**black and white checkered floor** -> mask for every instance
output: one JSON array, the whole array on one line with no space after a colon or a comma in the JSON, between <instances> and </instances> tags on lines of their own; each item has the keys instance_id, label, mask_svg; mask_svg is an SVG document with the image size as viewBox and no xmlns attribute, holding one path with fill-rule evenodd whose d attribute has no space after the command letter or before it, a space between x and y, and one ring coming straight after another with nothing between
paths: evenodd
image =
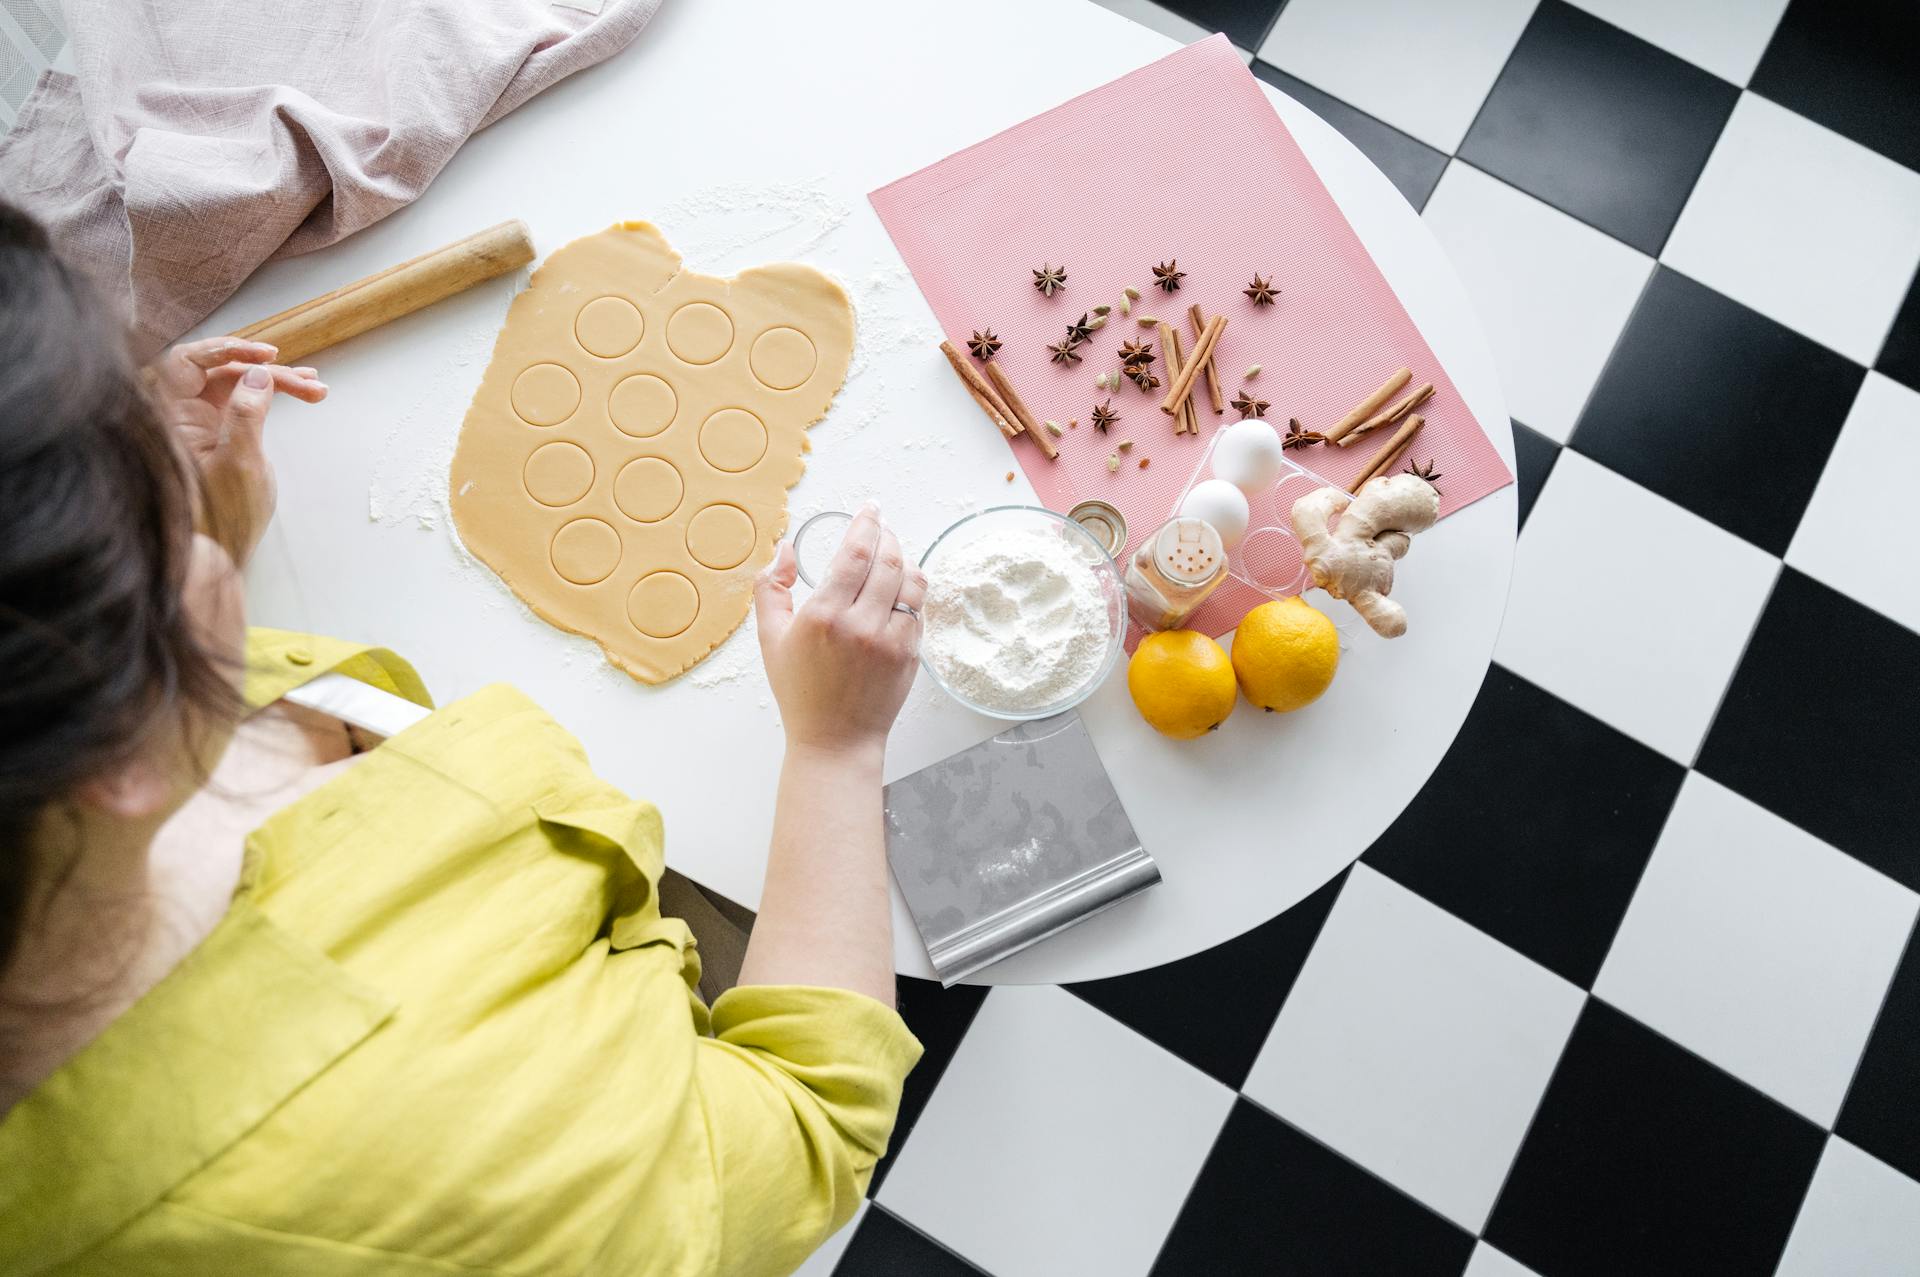
<instances>
[{"instance_id":1,"label":"black and white checkered floor","mask_svg":"<svg viewBox=\"0 0 1920 1277\"><path fill-rule=\"evenodd\" d=\"M902 989L903 1012L930 1049L862 1216L803 1271L842 1277L1187 1274L1920 1274L1920 673L1920 287L1920 7L1897 0L1285 0L1107 0L1110 7L1185 39L1223 29L1264 77L1321 113L1381 166L1425 217L1477 302L1517 421L1523 526L1505 631L1473 714L1428 788L1358 864L1294 910L1220 948L1156 971L1070 988Z\"/></svg>"}]
</instances>

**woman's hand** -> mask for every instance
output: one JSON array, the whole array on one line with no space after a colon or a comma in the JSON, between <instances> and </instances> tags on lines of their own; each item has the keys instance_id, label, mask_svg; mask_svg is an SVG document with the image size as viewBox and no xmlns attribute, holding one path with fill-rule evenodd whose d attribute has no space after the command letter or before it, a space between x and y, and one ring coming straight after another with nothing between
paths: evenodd
<instances>
[{"instance_id":1,"label":"woman's hand","mask_svg":"<svg viewBox=\"0 0 1920 1277\"><path fill-rule=\"evenodd\" d=\"M176 345L146 370L164 421L173 428L201 475L205 506L199 517L200 528L214 536L239 566L244 566L265 530L275 505L275 480L263 448L264 421L276 390L311 404L324 399L328 390L311 367L288 368L273 363L278 351L271 345L226 336Z\"/></svg>"},{"instance_id":2,"label":"woman's hand","mask_svg":"<svg viewBox=\"0 0 1920 1277\"><path fill-rule=\"evenodd\" d=\"M876 506L869 504L853 519L825 579L809 599L796 610L790 592L798 571L792 542L783 541L774 560L755 583L756 616L765 667L782 713L789 746L833 751L870 750L877 756L913 680L921 626L918 610L925 593L926 579L918 568L905 563L897 536L881 523Z\"/></svg>"}]
</instances>

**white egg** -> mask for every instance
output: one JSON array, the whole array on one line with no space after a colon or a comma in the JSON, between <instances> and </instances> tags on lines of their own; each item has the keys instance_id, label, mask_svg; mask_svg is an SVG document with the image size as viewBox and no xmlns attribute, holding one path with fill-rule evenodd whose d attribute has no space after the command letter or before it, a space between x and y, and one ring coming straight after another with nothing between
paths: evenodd
<instances>
[{"instance_id":1,"label":"white egg","mask_svg":"<svg viewBox=\"0 0 1920 1277\"><path fill-rule=\"evenodd\" d=\"M1234 424L1220 433L1212 451L1211 464L1214 475L1252 496L1270 486L1282 472L1284 453L1280 436L1266 421L1249 418Z\"/></svg>"},{"instance_id":2,"label":"white egg","mask_svg":"<svg viewBox=\"0 0 1920 1277\"><path fill-rule=\"evenodd\" d=\"M1214 478L1197 483L1183 501L1179 512L1181 516L1200 519L1214 528L1226 549L1230 550L1239 543L1247 531L1250 515L1247 498L1238 487L1222 479Z\"/></svg>"}]
</instances>

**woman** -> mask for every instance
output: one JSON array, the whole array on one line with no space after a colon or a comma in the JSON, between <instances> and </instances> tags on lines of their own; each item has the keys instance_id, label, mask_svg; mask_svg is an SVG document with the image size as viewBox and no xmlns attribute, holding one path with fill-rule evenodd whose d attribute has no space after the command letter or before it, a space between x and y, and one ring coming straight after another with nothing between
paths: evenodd
<instances>
[{"instance_id":1,"label":"woman","mask_svg":"<svg viewBox=\"0 0 1920 1277\"><path fill-rule=\"evenodd\" d=\"M738 983L707 1007L697 995L701 957L685 923L660 911L660 817L594 776L574 738L512 688L488 687L378 744L279 697L327 669L424 704L420 680L395 654L334 640L244 628L240 573L274 509L261 428L275 393L311 402L326 394L313 369L277 367L271 347L220 339L179 347L142 378L111 319L24 216L0 206L0 1112L0 1273L785 1273L851 1214L890 1135L902 1081L921 1049L895 1013L879 790L884 740L911 680L923 581L871 508L857 518L823 588L795 609L793 550L786 544L756 587L759 638L788 739L764 894Z\"/></svg>"}]
</instances>

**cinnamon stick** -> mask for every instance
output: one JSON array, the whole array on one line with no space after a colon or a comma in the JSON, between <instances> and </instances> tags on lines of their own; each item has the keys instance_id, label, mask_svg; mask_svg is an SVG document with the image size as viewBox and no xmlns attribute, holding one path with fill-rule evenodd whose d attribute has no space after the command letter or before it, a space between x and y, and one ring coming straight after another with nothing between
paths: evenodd
<instances>
[{"instance_id":1,"label":"cinnamon stick","mask_svg":"<svg viewBox=\"0 0 1920 1277\"><path fill-rule=\"evenodd\" d=\"M1163 412L1174 415L1191 392L1200 369L1211 357L1220 335L1227 323L1225 315L1215 315L1208 323L1193 352L1175 380L1161 406Z\"/></svg>"},{"instance_id":2,"label":"cinnamon stick","mask_svg":"<svg viewBox=\"0 0 1920 1277\"><path fill-rule=\"evenodd\" d=\"M1433 383L1425 383L1389 407L1356 427L1337 443L1342 448L1350 446L1369 433L1384 426L1397 424L1410 412L1424 404L1434 393Z\"/></svg>"},{"instance_id":3,"label":"cinnamon stick","mask_svg":"<svg viewBox=\"0 0 1920 1277\"><path fill-rule=\"evenodd\" d=\"M1057 459L1058 451L1046 433L1039 425L1018 395L1011 383L996 362L989 361L985 365L985 372L1012 417L1034 441L1050 460Z\"/></svg>"},{"instance_id":4,"label":"cinnamon stick","mask_svg":"<svg viewBox=\"0 0 1920 1277\"><path fill-rule=\"evenodd\" d=\"M1217 358L1209 357L1205 365L1205 374L1208 384L1212 409L1216 415L1224 413L1224 400L1217 371ZM1203 333L1206 323L1203 313L1197 303L1189 306L1189 315L1196 339Z\"/></svg>"},{"instance_id":5,"label":"cinnamon stick","mask_svg":"<svg viewBox=\"0 0 1920 1277\"><path fill-rule=\"evenodd\" d=\"M1020 427L1012 418L994 390L956 349L950 341L942 340L940 348L954 370L975 400L1006 437L1011 438L1020 432Z\"/></svg>"},{"instance_id":6,"label":"cinnamon stick","mask_svg":"<svg viewBox=\"0 0 1920 1277\"><path fill-rule=\"evenodd\" d=\"M1407 385L1411 378L1411 371L1401 367L1381 387L1364 399L1339 422L1324 432L1327 442L1337 442L1372 415L1394 395Z\"/></svg>"},{"instance_id":7,"label":"cinnamon stick","mask_svg":"<svg viewBox=\"0 0 1920 1277\"><path fill-rule=\"evenodd\" d=\"M1194 416L1194 399L1187 395L1187 403L1181 403L1181 410L1173 416L1173 421L1177 422L1173 428L1173 434L1200 434L1200 419ZM1173 340L1173 352L1179 359L1183 368L1187 367L1187 342L1183 342L1179 328L1173 328L1169 334Z\"/></svg>"},{"instance_id":8,"label":"cinnamon stick","mask_svg":"<svg viewBox=\"0 0 1920 1277\"><path fill-rule=\"evenodd\" d=\"M1348 486L1348 492L1356 494L1367 482L1385 472L1399 456L1424 424L1424 418L1417 414L1408 417L1392 438L1371 458L1367 464Z\"/></svg>"},{"instance_id":9,"label":"cinnamon stick","mask_svg":"<svg viewBox=\"0 0 1920 1277\"><path fill-rule=\"evenodd\" d=\"M1170 384L1177 380L1183 365L1178 335L1167 321L1157 321L1157 334L1160 341L1167 382ZM1174 420L1174 434L1184 433L1184 417L1176 413Z\"/></svg>"}]
</instances>

